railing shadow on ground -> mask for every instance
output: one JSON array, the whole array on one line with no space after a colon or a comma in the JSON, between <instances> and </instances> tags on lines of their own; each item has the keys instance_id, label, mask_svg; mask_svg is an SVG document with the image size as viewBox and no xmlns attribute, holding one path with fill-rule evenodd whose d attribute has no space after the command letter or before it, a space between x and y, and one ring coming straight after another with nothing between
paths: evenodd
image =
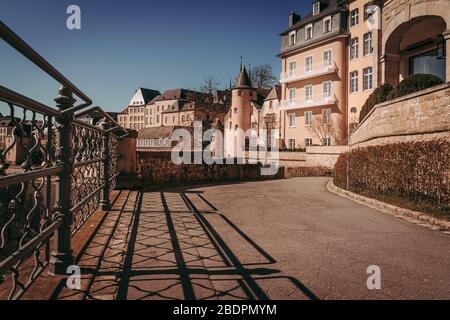
<instances>
[{"instance_id":1,"label":"railing shadow on ground","mask_svg":"<svg viewBox=\"0 0 450 320\"><path fill-rule=\"evenodd\" d=\"M219 299L267 300L273 298L265 286L277 283L291 288L289 297L275 297L279 298L297 298L315 300L319 298L300 281L292 277L280 275L281 271L272 267L278 262L215 207L201 192L184 190L180 192L157 192L123 191L109 213L99 225L75 261L82 269L82 287L78 290L69 290L66 286L66 279L62 280L51 296L52 299L98 299L102 300L149 299L190 300ZM245 248L252 253L249 258L238 248ZM220 225L220 233L216 225ZM205 209L200 211L199 206Z\"/></svg>"}]
</instances>

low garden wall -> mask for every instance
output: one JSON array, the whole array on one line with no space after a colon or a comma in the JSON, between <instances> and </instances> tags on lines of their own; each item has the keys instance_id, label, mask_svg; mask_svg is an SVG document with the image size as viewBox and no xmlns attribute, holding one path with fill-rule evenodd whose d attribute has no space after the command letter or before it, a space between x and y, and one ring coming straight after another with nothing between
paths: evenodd
<instances>
[{"instance_id":1,"label":"low garden wall","mask_svg":"<svg viewBox=\"0 0 450 320\"><path fill-rule=\"evenodd\" d=\"M137 167L137 179L143 186L148 187L155 186L153 187L183 185L195 183L216 182L232 181L255 180L275 179L284 177L284 168L280 167L278 173L272 176L261 176L261 164L214 164L210 165L204 164L176 164L171 161L171 152L163 151L152 151L148 152L138 152Z\"/></svg>"},{"instance_id":2,"label":"low garden wall","mask_svg":"<svg viewBox=\"0 0 450 320\"><path fill-rule=\"evenodd\" d=\"M349 144L351 149L368 146L421 140L424 141L439 138L445 138L450 139L450 82L395 99L376 105L362 121L351 135Z\"/></svg>"},{"instance_id":3,"label":"low garden wall","mask_svg":"<svg viewBox=\"0 0 450 320\"><path fill-rule=\"evenodd\" d=\"M306 148L306 166L311 167L323 167L333 169L340 154L349 150L348 146L312 146Z\"/></svg>"}]
</instances>

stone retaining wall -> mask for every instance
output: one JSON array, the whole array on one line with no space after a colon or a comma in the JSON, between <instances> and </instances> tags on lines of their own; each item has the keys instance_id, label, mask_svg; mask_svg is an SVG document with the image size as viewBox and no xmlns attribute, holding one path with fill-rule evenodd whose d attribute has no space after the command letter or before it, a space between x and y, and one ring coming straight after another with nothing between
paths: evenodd
<instances>
[{"instance_id":1,"label":"stone retaining wall","mask_svg":"<svg viewBox=\"0 0 450 320\"><path fill-rule=\"evenodd\" d=\"M422 140L430 140L436 138L446 137L450 139L450 82L442 85L438 86L376 105L355 130L350 137L350 147L353 148L392 143Z\"/></svg>"},{"instance_id":2,"label":"stone retaining wall","mask_svg":"<svg viewBox=\"0 0 450 320\"><path fill-rule=\"evenodd\" d=\"M276 175L272 176L261 176L261 164L215 164L211 165L203 164L174 164L171 160L171 152L156 152L138 152L137 169L137 178L143 186L148 187L153 186L157 187L162 186L172 186L196 183L234 181L276 179L284 177L284 168L281 167Z\"/></svg>"}]
</instances>

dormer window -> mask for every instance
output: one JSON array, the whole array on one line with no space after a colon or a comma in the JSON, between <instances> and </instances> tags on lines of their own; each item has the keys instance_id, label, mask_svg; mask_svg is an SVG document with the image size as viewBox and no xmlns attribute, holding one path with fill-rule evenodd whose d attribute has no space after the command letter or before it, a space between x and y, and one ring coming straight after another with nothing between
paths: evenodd
<instances>
[{"instance_id":1,"label":"dormer window","mask_svg":"<svg viewBox=\"0 0 450 320\"><path fill-rule=\"evenodd\" d=\"M313 15L316 15L320 13L320 2L317 2L313 4Z\"/></svg>"},{"instance_id":2,"label":"dormer window","mask_svg":"<svg viewBox=\"0 0 450 320\"><path fill-rule=\"evenodd\" d=\"M292 46L296 44L296 32L294 31L290 33L289 36L289 45Z\"/></svg>"},{"instance_id":3,"label":"dormer window","mask_svg":"<svg viewBox=\"0 0 450 320\"><path fill-rule=\"evenodd\" d=\"M332 22L331 17L328 17L323 20L323 27L324 33L326 33L331 32L332 26Z\"/></svg>"},{"instance_id":4,"label":"dormer window","mask_svg":"<svg viewBox=\"0 0 450 320\"><path fill-rule=\"evenodd\" d=\"M305 40L309 40L312 39L313 35L313 27L312 25L308 25L307 27L306 25L305 32Z\"/></svg>"}]
</instances>

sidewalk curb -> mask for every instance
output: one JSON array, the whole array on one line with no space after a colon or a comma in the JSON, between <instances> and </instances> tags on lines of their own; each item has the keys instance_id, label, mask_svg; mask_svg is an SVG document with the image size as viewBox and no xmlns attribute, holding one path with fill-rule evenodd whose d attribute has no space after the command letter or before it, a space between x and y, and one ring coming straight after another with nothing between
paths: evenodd
<instances>
[{"instance_id":1,"label":"sidewalk curb","mask_svg":"<svg viewBox=\"0 0 450 320\"><path fill-rule=\"evenodd\" d=\"M343 197L372 208L376 209L393 216L414 224L437 231L441 231L445 234L450 235L450 222L440 219L438 219L420 212L398 207L384 202L356 194L338 187L334 183L332 178L326 184L326 189L330 192Z\"/></svg>"}]
</instances>

